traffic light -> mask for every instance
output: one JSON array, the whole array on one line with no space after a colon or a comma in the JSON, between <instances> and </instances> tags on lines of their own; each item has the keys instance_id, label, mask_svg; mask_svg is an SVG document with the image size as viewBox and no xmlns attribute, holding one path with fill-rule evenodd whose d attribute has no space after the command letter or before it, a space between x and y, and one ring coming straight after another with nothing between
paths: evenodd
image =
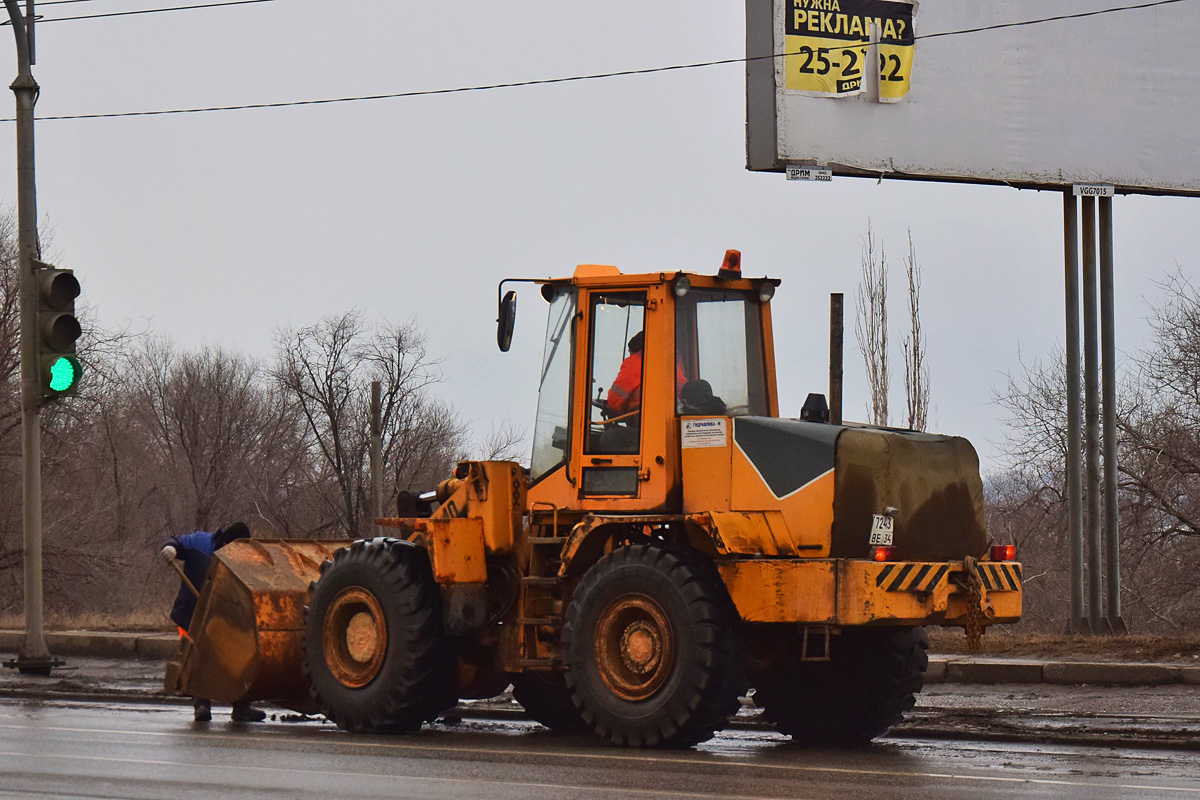
<instances>
[{"instance_id":1,"label":"traffic light","mask_svg":"<svg viewBox=\"0 0 1200 800\"><path fill-rule=\"evenodd\" d=\"M70 269L57 269L52 265L34 260L38 295L36 353L39 393L45 400L76 392L81 370L76 354L76 340L81 336L81 327L74 313L74 303L80 292L80 285Z\"/></svg>"}]
</instances>

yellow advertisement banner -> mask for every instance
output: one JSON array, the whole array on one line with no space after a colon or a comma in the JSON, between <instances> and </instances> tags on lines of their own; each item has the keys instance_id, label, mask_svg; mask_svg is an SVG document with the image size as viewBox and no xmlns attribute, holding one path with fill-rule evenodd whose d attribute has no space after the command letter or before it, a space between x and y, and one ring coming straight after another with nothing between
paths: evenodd
<instances>
[{"instance_id":1,"label":"yellow advertisement banner","mask_svg":"<svg viewBox=\"0 0 1200 800\"><path fill-rule=\"evenodd\" d=\"M916 0L792 0L785 8L785 90L815 96L838 97L857 95L864 91L866 71L875 67L868 64L869 44L877 42L880 102L896 102L907 95L911 81L915 45L914 20L917 4Z\"/></svg>"}]
</instances>

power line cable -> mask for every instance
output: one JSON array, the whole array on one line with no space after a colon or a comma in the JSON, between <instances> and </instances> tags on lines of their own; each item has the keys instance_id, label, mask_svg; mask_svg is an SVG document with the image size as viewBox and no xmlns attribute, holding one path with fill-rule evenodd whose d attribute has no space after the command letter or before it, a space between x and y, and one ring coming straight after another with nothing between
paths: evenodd
<instances>
[{"instance_id":1,"label":"power line cable","mask_svg":"<svg viewBox=\"0 0 1200 800\"><path fill-rule=\"evenodd\" d=\"M139 15L240 5L255 3L270 2L275 0L228 0L224 2L214 2L184 6L143 9L80 15L65 17L47 17L37 16L36 22L41 23L82 20ZM85 2L93 2L97 0L48 0L41 3L39 7ZM0 26L12 25L10 20L0 21Z\"/></svg>"},{"instance_id":2,"label":"power line cable","mask_svg":"<svg viewBox=\"0 0 1200 800\"><path fill-rule=\"evenodd\" d=\"M225 0L225 2L215 2L184 6L166 7L102 13L64 17L43 18L36 21L40 23L106 18L160 13L231 6L269 2L274 2L274 0ZM59 2L77 2L82 0L59 0ZM55 3L45 3L51 5Z\"/></svg>"},{"instance_id":3,"label":"power line cable","mask_svg":"<svg viewBox=\"0 0 1200 800\"><path fill-rule=\"evenodd\" d=\"M1157 0L1138 4L1042 18L1008 23L1002 23L976 28L922 35L914 38L923 39L968 34L1068 20L1077 19L1125 11L1138 10L1187 1L1188 0Z\"/></svg>"},{"instance_id":4,"label":"power line cable","mask_svg":"<svg viewBox=\"0 0 1200 800\"><path fill-rule=\"evenodd\" d=\"M303 100L234 105L72 115L38 116L37 120L48 121L172 115L322 105L430 96L587 81L677 71L732 64L740 64L786 57L801 53L780 53L768 55L733 58L591 74L450 88ZM1041 24L1193 1L1196 0L1157 0L1151 2L1009 23L1003 23L970 29L932 33L914 36L914 40L972 34L1008 28ZM271 0L234 0L231 4L254 2L267 2ZM11 117L0 122L14 122ZM826 51L838 48L819 48Z\"/></svg>"},{"instance_id":5,"label":"power line cable","mask_svg":"<svg viewBox=\"0 0 1200 800\"><path fill-rule=\"evenodd\" d=\"M96 2L99 0L41 0L37 3L37 7L52 6L57 5L78 3L85 2Z\"/></svg>"}]
</instances>

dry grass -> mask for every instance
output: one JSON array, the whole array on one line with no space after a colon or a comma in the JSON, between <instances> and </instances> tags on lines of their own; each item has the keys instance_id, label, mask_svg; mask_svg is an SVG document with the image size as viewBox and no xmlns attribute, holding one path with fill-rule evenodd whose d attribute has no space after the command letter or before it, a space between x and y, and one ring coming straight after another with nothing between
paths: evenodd
<instances>
[{"instance_id":1,"label":"dry grass","mask_svg":"<svg viewBox=\"0 0 1200 800\"><path fill-rule=\"evenodd\" d=\"M1200 631L1171 635L1137 634L1089 636L1025 632L1002 626L990 628L983 638L980 655L1098 661L1133 661L1191 663L1200 662ZM960 628L928 628L931 654L958 655L967 653L965 635Z\"/></svg>"}]
</instances>

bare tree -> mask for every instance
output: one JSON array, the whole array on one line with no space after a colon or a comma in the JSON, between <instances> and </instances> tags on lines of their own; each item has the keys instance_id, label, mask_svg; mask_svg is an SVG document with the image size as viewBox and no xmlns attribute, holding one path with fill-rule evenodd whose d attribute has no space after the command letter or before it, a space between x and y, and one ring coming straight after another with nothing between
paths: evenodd
<instances>
[{"instance_id":1,"label":"bare tree","mask_svg":"<svg viewBox=\"0 0 1200 800\"><path fill-rule=\"evenodd\" d=\"M922 431L926 429L930 399L930 384L929 369L925 359L926 345L920 322L920 300L921 276L910 228L908 232L909 251L905 261L908 284L910 330L903 342L905 369L905 386L909 429Z\"/></svg>"},{"instance_id":2,"label":"bare tree","mask_svg":"<svg viewBox=\"0 0 1200 800\"><path fill-rule=\"evenodd\" d=\"M18 252L16 232L16 217L11 209L0 215L0 577L6 578L0 592L11 597L20 597L22 552L21 446L19 432L21 419L19 361L19 331Z\"/></svg>"},{"instance_id":3,"label":"bare tree","mask_svg":"<svg viewBox=\"0 0 1200 800\"><path fill-rule=\"evenodd\" d=\"M1069 590L1065 531L1067 509L1060 464L1057 473L1044 474L1028 469L1012 469L988 477L984 485L988 532L992 541L1015 544L1024 566L1023 622L1031 627L1060 631L1066 622L1064 602Z\"/></svg>"},{"instance_id":4,"label":"bare tree","mask_svg":"<svg viewBox=\"0 0 1200 800\"><path fill-rule=\"evenodd\" d=\"M1159 284L1163 296L1150 309L1154 339L1133 363L1125 362L1116 411L1118 436L1118 502L1120 517L1123 602L1127 620L1141 630L1190 625L1200 611L1200 576L1194 566L1200 562L1200 293L1179 271ZM1047 361L1023 365L1023 374L1011 378L996 400L1009 411L1009 429L1004 446L1011 465L1003 504L992 504L992 532L1028 527L1033 519L1046 534L1031 538L1022 556L1029 574L1045 574L1047 586L1062 589L1045 607L1055 615L1065 599L1065 461L1067 454L1065 364L1060 350Z\"/></svg>"},{"instance_id":5,"label":"bare tree","mask_svg":"<svg viewBox=\"0 0 1200 800\"><path fill-rule=\"evenodd\" d=\"M20 402L20 344L19 279L19 249L17 241L17 219L15 213L10 209L0 214L0 441L7 445L21 446L18 438L9 444L6 434L19 429L21 417ZM4 455L11 455L5 450Z\"/></svg>"},{"instance_id":6,"label":"bare tree","mask_svg":"<svg viewBox=\"0 0 1200 800\"><path fill-rule=\"evenodd\" d=\"M1151 324L1155 335L1154 346L1145 354L1134 381L1126 389L1125 396L1130 399L1128 411L1119 417L1124 441L1120 455L1125 487L1145 510L1155 536L1166 538L1200 537L1200 293L1178 269L1158 285L1164 296L1151 309Z\"/></svg>"},{"instance_id":7,"label":"bare tree","mask_svg":"<svg viewBox=\"0 0 1200 800\"><path fill-rule=\"evenodd\" d=\"M860 283L857 294L856 334L859 347L865 362L870 400L868 405L869 421L876 425L888 425L888 398L890 379L888 366L887 295L887 273L886 256L881 247L876 252L876 239L869 220L868 231L863 241Z\"/></svg>"},{"instance_id":8,"label":"bare tree","mask_svg":"<svg viewBox=\"0 0 1200 800\"><path fill-rule=\"evenodd\" d=\"M154 339L139 350L127 372L134 400L135 426L148 443L147 452L155 457L156 472L138 482L142 491L151 493L153 506L161 512L163 529L172 532L182 529L212 530L240 517L254 528L266 528L278 535L303 536L314 521L311 506L300 487L312 471L302 419L280 389L259 366L242 355L217 346L204 346L191 352L180 352L167 340Z\"/></svg>"},{"instance_id":9,"label":"bare tree","mask_svg":"<svg viewBox=\"0 0 1200 800\"><path fill-rule=\"evenodd\" d=\"M77 486L70 486L63 476L79 468L69 460L73 448L84 449L86 426L80 424L81 410L87 405L87 394L64 398L43 406L40 416L42 454L44 583L47 596L68 588L97 585L120 558L112 552L98 553L91 559L82 545L84 531L91 531L95 518L85 500L93 486L90 476L84 476ZM23 556L21 412L19 262L16 213L11 209L0 212L0 609L17 605L21 596L21 564ZM78 343L80 360L89 366L115 339L80 313L85 335ZM40 241L48 244L51 237L45 230L39 232ZM78 461L83 453L74 453Z\"/></svg>"},{"instance_id":10,"label":"bare tree","mask_svg":"<svg viewBox=\"0 0 1200 800\"><path fill-rule=\"evenodd\" d=\"M310 476L310 484L322 499L330 516L328 525L358 536L369 504L369 387L372 380L381 381L381 425L384 461L394 481L385 488L385 507L398 491L444 477L461 448L465 429L454 410L430 396L430 388L439 381L438 362L427 355L423 336L415 324L368 326L357 311L326 318L313 326L278 333L279 358L275 378L285 397L303 419L314 461L321 469Z\"/></svg>"},{"instance_id":11,"label":"bare tree","mask_svg":"<svg viewBox=\"0 0 1200 800\"><path fill-rule=\"evenodd\" d=\"M478 460L493 460L526 461L528 456L525 431L510 422L506 421L499 424L494 423L485 438L478 456Z\"/></svg>"}]
</instances>

